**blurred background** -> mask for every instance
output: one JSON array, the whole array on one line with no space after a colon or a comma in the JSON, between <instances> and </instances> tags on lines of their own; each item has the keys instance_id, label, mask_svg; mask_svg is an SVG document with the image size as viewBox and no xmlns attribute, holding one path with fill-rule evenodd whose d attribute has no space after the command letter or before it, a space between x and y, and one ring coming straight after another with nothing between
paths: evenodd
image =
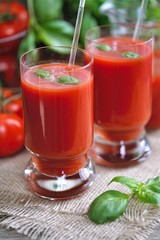
<instances>
[{"instance_id":1,"label":"blurred background","mask_svg":"<svg viewBox=\"0 0 160 240\"><path fill-rule=\"evenodd\" d=\"M0 26L1 30L0 37L0 69L1 85L5 87L17 87L20 83L18 75L19 61L20 56L25 52L39 46L48 45L54 46L57 45L71 45L78 8L79 4L79 0L4 0L0 0ZM86 0L85 8L79 42L79 47L84 48L84 44L85 34L88 29L95 26L106 24L110 22L121 22L136 21L141 3L141 0ZM146 0L147 4L145 8L144 21L160 21L160 0ZM18 5L23 5L27 12L20 6Z\"/></svg>"},{"instance_id":2,"label":"blurred background","mask_svg":"<svg viewBox=\"0 0 160 240\"><path fill-rule=\"evenodd\" d=\"M27 50L40 44L43 43L46 45L71 45L75 22L79 3L79 0L33 0L28 0L28 3L26 0L22 0L26 6L28 5L28 10L30 14L30 30L27 37L22 45L21 44L20 54ZM80 35L80 39L79 43L80 47L84 47L84 42L85 34L88 29L97 25L101 25L105 24L109 22L117 21L121 22L128 21L136 21L141 2L141 0L95 0L86 0L85 8L81 31ZM160 21L160 0L147 0L146 3L144 19L146 21L150 20L151 21Z\"/></svg>"},{"instance_id":3,"label":"blurred background","mask_svg":"<svg viewBox=\"0 0 160 240\"><path fill-rule=\"evenodd\" d=\"M14 47L14 51L16 48L16 53L13 54L19 58L24 52L43 45L49 45L53 46L58 45L71 45L78 8L79 4L79 0L5 0L0 0L0 26L1 30L0 37L0 50L1 58L3 53L11 50L9 46L17 38L17 42L18 48ZM85 8L79 42L79 47L85 48L84 47L85 32L90 28L99 25L107 24L109 22L121 22L136 21L141 3L141 0L90 0L86 0ZM160 21L160 0L147 0L146 3L144 18L145 21ZM9 70L9 74L4 73L4 64L1 63L0 72L2 86L9 86L14 87L19 84L19 80L14 71ZM10 68L16 68L17 64L14 66L12 59L8 57L8 63L10 60ZM5 82L5 76L16 79ZM19 5L23 5L28 13L28 20L24 10L22 7L18 6ZM7 48L4 44L4 41L8 41ZM12 37L15 39L2 39L7 37ZM16 22L16 18L20 15L22 16ZM14 36L19 32L20 36ZM18 4L12 7L13 4Z\"/></svg>"}]
</instances>

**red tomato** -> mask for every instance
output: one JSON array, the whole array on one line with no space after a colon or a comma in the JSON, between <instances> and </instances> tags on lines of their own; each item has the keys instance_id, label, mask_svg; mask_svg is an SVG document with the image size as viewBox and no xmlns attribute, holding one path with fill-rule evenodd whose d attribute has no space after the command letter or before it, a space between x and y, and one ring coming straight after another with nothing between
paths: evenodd
<instances>
[{"instance_id":1,"label":"red tomato","mask_svg":"<svg viewBox=\"0 0 160 240\"><path fill-rule=\"evenodd\" d=\"M23 117L23 108L22 99L20 98L17 99L7 104L4 108L4 112L13 113L17 114L18 116Z\"/></svg>"},{"instance_id":2,"label":"red tomato","mask_svg":"<svg viewBox=\"0 0 160 240\"><path fill-rule=\"evenodd\" d=\"M3 91L3 96L4 98L8 98L12 96L13 96L13 91L6 89L4 90Z\"/></svg>"},{"instance_id":3,"label":"red tomato","mask_svg":"<svg viewBox=\"0 0 160 240\"><path fill-rule=\"evenodd\" d=\"M0 13L1 17L0 26L0 38L5 38L21 32L22 31L26 30L28 26L29 16L27 9L20 3L14 0L15 1L8 1L4 0L6 1L2 1L0 5Z\"/></svg>"},{"instance_id":4,"label":"red tomato","mask_svg":"<svg viewBox=\"0 0 160 240\"><path fill-rule=\"evenodd\" d=\"M21 150L24 145L24 127L22 118L14 114L9 114L1 113L0 116L0 157L4 157L12 155L16 153L20 150Z\"/></svg>"},{"instance_id":5,"label":"red tomato","mask_svg":"<svg viewBox=\"0 0 160 240\"><path fill-rule=\"evenodd\" d=\"M14 53L8 52L10 53L0 53L0 66L1 82L4 87L18 87L20 84L19 75L17 69L18 71L18 66L17 55ZM11 44L10 45L11 47ZM13 45L12 46L13 48Z\"/></svg>"}]
</instances>

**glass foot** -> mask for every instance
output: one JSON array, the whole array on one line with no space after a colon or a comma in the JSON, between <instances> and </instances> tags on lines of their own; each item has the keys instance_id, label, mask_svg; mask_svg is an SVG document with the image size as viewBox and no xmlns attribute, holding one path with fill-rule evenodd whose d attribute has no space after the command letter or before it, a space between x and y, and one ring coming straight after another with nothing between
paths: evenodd
<instances>
[{"instance_id":1,"label":"glass foot","mask_svg":"<svg viewBox=\"0 0 160 240\"><path fill-rule=\"evenodd\" d=\"M126 167L132 164L136 164L140 161L142 161L146 159L150 153L151 152L151 148L148 140L145 133L142 134L142 135L133 141L129 141L127 142L123 141L114 143L112 142L107 141L103 139L97 135L95 135L95 138L93 146L88 153L89 158L92 160L96 163L104 166L117 167Z\"/></svg>"},{"instance_id":2,"label":"glass foot","mask_svg":"<svg viewBox=\"0 0 160 240\"><path fill-rule=\"evenodd\" d=\"M38 170L36 168L31 159L24 171L24 175L28 185L29 190L41 197L46 198L52 200L63 200L76 197L80 195L91 186L94 180L95 176L95 172L94 167L92 163L89 159L84 167L74 174L70 175L63 175L59 177L55 176L52 176L44 174Z\"/></svg>"}]
</instances>

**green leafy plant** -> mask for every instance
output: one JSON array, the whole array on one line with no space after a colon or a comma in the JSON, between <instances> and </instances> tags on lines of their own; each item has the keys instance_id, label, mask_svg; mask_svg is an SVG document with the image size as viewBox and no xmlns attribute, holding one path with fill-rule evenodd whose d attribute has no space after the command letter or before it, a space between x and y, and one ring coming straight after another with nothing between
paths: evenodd
<instances>
[{"instance_id":1,"label":"green leafy plant","mask_svg":"<svg viewBox=\"0 0 160 240\"><path fill-rule=\"evenodd\" d=\"M145 19L151 21L160 21L160 13L159 9L160 7L160 1L158 0L149 0L148 3L148 7L146 8Z\"/></svg>"},{"instance_id":2,"label":"green leafy plant","mask_svg":"<svg viewBox=\"0 0 160 240\"><path fill-rule=\"evenodd\" d=\"M145 183L139 182L135 179L124 176L118 176L114 178L113 178L108 185L114 182L120 183L121 184L127 187L131 190L131 194L126 194L116 190L109 190L103 193L96 198L91 204L88 211L88 215L90 219L91 220L97 224L101 224L103 223L112 221L116 219L122 215L125 211L128 205L129 200L134 196L136 196L139 202L141 202L151 204L156 206L160 206L160 176L159 176L155 178L148 179Z\"/></svg>"},{"instance_id":3,"label":"green leafy plant","mask_svg":"<svg viewBox=\"0 0 160 240\"><path fill-rule=\"evenodd\" d=\"M19 57L25 52L37 47L45 45L49 46L64 45L68 45L70 46L72 42L72 37L74 32L74 28L73 25L63 19L62 18L62 10L63 0L46 0L44 4L44 0L29 0L27 1L28 5L28 10L30 15L30 19L29 30L27 35L23 40L20 45L19 50Z\"/></svg>"},{"instance_id":4,"label":"green leafy plant","mask_svg":"<svg viewBox=\"0 0 160 240\"><path fill-rule=\"evenodd\" d=\"M64 45L71 46L78 9L79 4L79 0L27 0L27 4L30 17L30 21L28 33L21 43L19 49L19 57L25 52L30 50L36 47L45 46L43 45L52 46L60 46ZM99 8L105 0L96 0L93 5L93 0L87 0L85 6L84 14L82 24L79 43L79 47L84 47L85 34L88 29L97 25L100 25L108 23L108 18L99 12Z\"/></svg>"}]
</instances>

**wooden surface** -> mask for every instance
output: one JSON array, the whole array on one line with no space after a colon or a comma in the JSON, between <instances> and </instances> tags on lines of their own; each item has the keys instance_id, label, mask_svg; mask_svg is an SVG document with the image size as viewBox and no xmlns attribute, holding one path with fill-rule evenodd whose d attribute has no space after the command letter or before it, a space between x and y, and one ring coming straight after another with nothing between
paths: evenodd
<instances>
[{"instance_id":1,"label":"wooden surface","mask_svg":"<svg viewBox=\"0 0 160 240\"><path fill-rule=\"evenodd\" d=\"M30 240L30 238L20 234L16 233L15 230L8 230L1 228L0 229L0 240ZM157 226L153 232L146 240L160 240L160 225L158 226ZM54 236L53 235L53 240L54 240ZM107 238L105 239L107 240ZM65 238L64 240L66 240ZM123 240L122 238L121 240Z\"/></svg>"}]
</instances>

